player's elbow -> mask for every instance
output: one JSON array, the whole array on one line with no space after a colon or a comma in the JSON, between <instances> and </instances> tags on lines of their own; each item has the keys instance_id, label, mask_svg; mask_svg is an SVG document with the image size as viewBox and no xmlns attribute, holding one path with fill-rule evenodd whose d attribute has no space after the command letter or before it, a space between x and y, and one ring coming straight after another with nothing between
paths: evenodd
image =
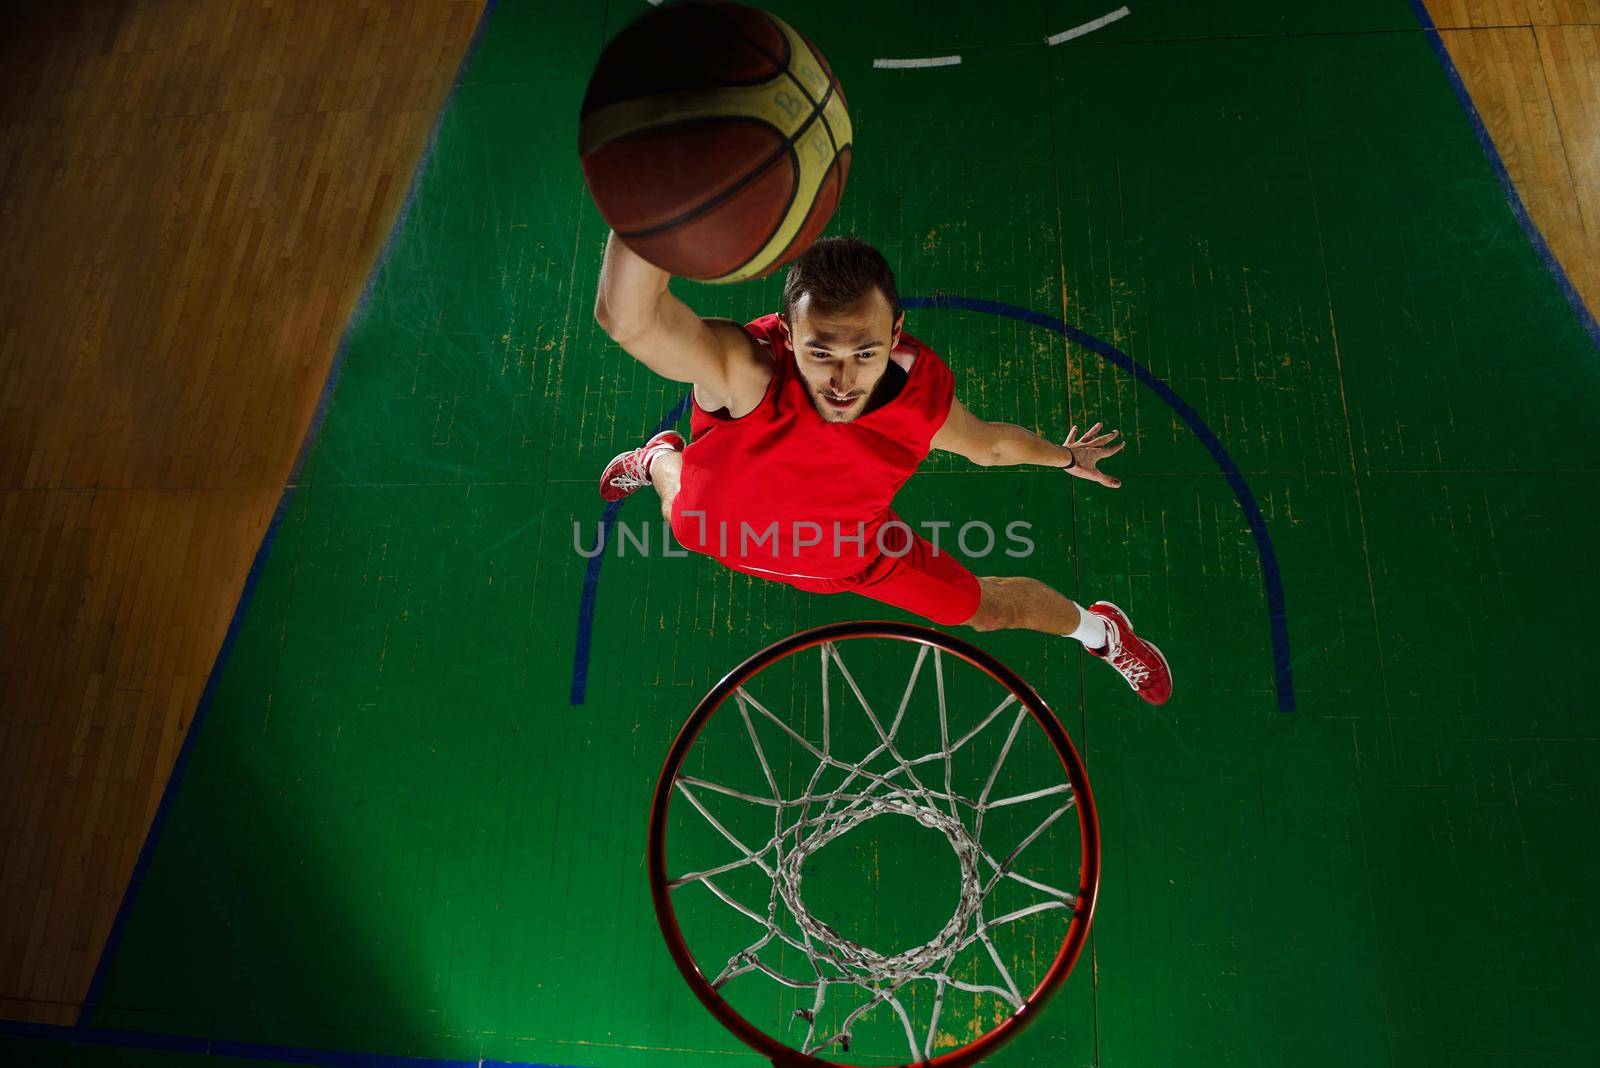
<instances>
[{"instance_id":1,"label":"player's elbow","mask_svg":"<svg viewBox=\"0 0 1600 1068\"><path fill-rule=\"evenodd\" d=\"M973 442L970 448L962 450L962 455L978 466L989 467L1002 465L1004 461L1001 448L997 442L980 442Z\"/></svg>"},{"instance_id":2,"label":"player's elbow","mask_svg":"<svg viewBox=\"0 0 1600 1068\"><path fill-rule=\"evenodd\" d=\"M603 293L597 298L594 308L594 318L603 331L614 339L618 331L617 318L608 305Z\"/></svg>"},{"instance_id":3,"label":"player's elbow","mask_svg":"<svg viewBox=\"0 0 1600 1068\"><path fill-rule=\"evenodd\" d=\"M612 332L612 318L602 295L597 298L593 311L594 318L603 331L609 336Z\"/></svg>"},{"instance_id":4,"label":"player's elbow","mask_svg":"<svg viewBox=\"0 0 1600 1068\"><path fill-rule=\"evenodd\" d=\"M977 465L985 467L1002 466L1011 461L1007 453L1007 439L996 424L982 423L976 428L979 432L972 434L971 447L966 454Z\"/></svg>"},{"instance_id":5,"label":"player's elbow","mask_svg":"<svg viewBox=\"0 0 1600 1068\"><path fill-rule=\"evenodd\" d=\"M603 294L597 299L593 316L603 332L615 342L625 345L630 341L635 340L648 329L648 322L642 317L620 313L607 302Z\"/></svg>"}]
</instances>

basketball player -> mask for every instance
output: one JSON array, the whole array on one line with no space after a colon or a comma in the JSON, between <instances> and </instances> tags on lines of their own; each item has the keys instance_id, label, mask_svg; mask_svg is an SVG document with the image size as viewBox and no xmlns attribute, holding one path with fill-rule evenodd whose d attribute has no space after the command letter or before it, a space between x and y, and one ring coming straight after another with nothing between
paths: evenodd
<instances>
[{"instance_id":1,"label":"basketball player","mask_svg":"<svg viewBox=\"0 0 1600 1068\"><path fill-rule=\"evenodd\" d=\"M1099 466L1125 445L1097 424L1057 445L1015 425L982 421L955 398L953 374L934 351L904 330L892 268L875 248L852 236L819 239L788 268L781 311L747 323L700 318L669 291L669 276L628 249L613 233L608 240L595 312L599 324L622 348L661 376L692 385L691 443L670 429L612 460L601 477L600 494L611 502L651 485L679 543L736 570L817 593L853 592L947 625L964 624L981 631L1016 627L1072 637L1119 672L1142 699L1159 706L1171 695L1171 671L1158 648L1137 636L1124 612L1102 600L1085 609L1034 577L975 576L951 555L910 530L891 510L893 496L933 448L955 453L983 466L1028 464L1054 468L1113 489L1121 483Z\"/></svg>"}]
</instances>

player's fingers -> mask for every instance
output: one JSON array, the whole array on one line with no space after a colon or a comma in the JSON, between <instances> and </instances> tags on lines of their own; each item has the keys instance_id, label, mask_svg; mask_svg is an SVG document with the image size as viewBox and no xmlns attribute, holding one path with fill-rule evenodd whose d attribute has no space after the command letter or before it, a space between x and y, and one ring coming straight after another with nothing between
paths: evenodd
<instances>
[{"instance_id":1,"label":"player's fingers","mask_svg":"<svg viewBox=\"0 0 1600 1068\"><path fill-rule=\"evenodd\" d=\"M1094 436L1100 431L1102 424L1098 421L1084 433L1084 438L1090 438Z\"/></svg>"},{"instance_id":2,"label":"player's fingers","mask_svg":"<svg viewBox=\"0 0 1600 1068\"><path fill-rule=\"evenodd\" d=\"M1126 445L1126 441L1120 441L1105 448L1103 453L1103 457L1107 457L1115 455L1124 449Z\"/></svg>"}]
</instances>

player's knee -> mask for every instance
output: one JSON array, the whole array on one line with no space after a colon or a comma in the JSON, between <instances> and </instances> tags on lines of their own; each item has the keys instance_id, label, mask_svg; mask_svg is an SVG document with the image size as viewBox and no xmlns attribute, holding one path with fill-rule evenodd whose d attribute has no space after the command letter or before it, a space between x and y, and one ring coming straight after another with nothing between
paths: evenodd
<instances>
[{"instance_id":1,"label":"player's knee","mask_svg":"<svg viewBox=\"0 0 1600 1068\"><path fill-rule=\"evenodd\" d=\"M1004 629L1010 626L1010 599L1007 588L1009 578L983 577L979 579L980 599L977 610L965 624L980 632Z\"/></svg>"}]
</instances>

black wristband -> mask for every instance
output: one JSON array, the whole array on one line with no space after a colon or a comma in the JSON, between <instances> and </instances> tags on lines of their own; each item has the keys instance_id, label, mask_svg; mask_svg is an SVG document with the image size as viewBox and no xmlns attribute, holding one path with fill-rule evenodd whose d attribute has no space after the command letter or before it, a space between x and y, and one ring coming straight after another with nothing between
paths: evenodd
<instances>
[{"instance_id":1,"label":"black wristband","mask_svg":"<svg viewBox=\"0 0 1600 1068\"><path fill-rule=\"evenodd\" d=\"M1076 456L1074 450L1069 446L1063 446L1069 453L1070 462L1062 468L1065 470L1070 470L1077 466Z\"/></svg>"}]
</instances>

